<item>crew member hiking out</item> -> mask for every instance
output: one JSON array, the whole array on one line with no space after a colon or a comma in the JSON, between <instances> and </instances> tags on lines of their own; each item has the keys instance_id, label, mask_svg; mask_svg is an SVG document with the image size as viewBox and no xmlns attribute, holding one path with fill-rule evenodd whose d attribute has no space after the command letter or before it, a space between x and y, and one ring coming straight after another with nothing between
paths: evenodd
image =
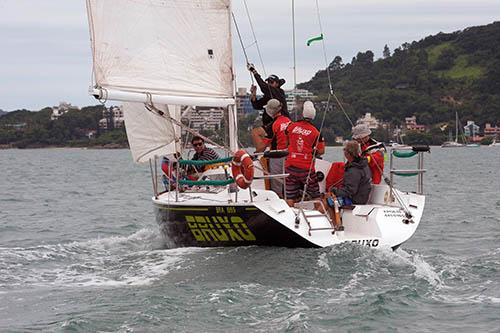
<instances>
[{"instance_id":1,"label":"crew member hiking out","mask_svg":"<svg viewBox=\"0 0 500 333\"><path fill-rule=\"evenodd\" d=\"M295 203L301 199L301 190L305 190L311 199L316 199L320 197L319 186L317 177L314 166L314 156L321 155L324 153L325 147L324 141L316 127L310 122L315 118L316 111L311 101L305 101L303 107L303 119L289 124L286 131L288 139L288 144L289 154L285 162L286 171L289 175L286 179L286 188L287 202L289 206L293 207ZM315 204L316 209L320 209L321 205Z\"/></svg>"},{"instance_id":2,"label":"crew member hiking out","mask_svg":"<svg viewBox=\"0 0 500 333\"><path fill-rule=\"evenodd\" d=\"M291 121L289 118L281 113L281 103L276 99L271 99L265 106L266 113L274 120L272 124L272 137L268 139L268 145L270 145L272 150L287 150L287 139L286 130ZM279 174L283 172L283 168L285 157L279 158L270 158L269 163L269 170L271 174ZM271 190L275 191L281 199L283 196L283 179L271 179Z\"/></svg>"}]
</instances>

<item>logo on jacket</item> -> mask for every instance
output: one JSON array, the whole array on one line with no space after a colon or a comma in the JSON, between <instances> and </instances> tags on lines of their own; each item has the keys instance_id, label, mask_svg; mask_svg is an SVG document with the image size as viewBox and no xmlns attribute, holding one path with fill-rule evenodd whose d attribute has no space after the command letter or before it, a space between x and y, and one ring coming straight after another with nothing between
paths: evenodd
<instances>
[{"instance_id":1,"label":"logo on jacket","mask_svg":"<svg viewBox=\"0 0 500 333\"><path fill-rule=\"evenodd\" d=\"M280 130L281 132L285 131L290 123L291 122L285 122L287 123L282 123L280 126Z\"/></svg>"},{"instance_id":2,"label":"logo on jacket","mask_svg":"<svg viewBox=\"0 0 500 333\"><path fill-rule=\"evenodd\" d=\"M303 129L302 127L298 126L294 128L293 127L292 133L297 134L308 136L309 135L312 133L312 130Z\"/></svg>"},{"instance_id":3,"label":"logo on jacket","mask_svg":"<svg viewBox=\"0 0 500 333\"><path fill-rule=\"evenodd\" d=\"M304 147L304 141L302 137L299 137L298 141L297 139L297 150L298 152L302 152Z\"/></svg>"}]
</instances>

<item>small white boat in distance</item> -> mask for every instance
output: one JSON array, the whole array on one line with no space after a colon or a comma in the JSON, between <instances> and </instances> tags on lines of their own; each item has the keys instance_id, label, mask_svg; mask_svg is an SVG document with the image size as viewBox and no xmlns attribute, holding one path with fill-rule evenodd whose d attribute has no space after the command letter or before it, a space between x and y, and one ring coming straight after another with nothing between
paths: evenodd
<instances>
[{"instance_id":1,"label":"small white boat in distance","mask_svg":"<svg viewBox=\"0 0 500 333\"><path fill-rule=\"evenodd\" d=\"M456 123L455 135L455 139L453 142L451 132L450 130L449 137L449 141L444 142L441 146L443 148L450 148L465 147L466 145L458 142L458 125L459 121L458 118L458 114L456 111L456 118L455 125Z\"/></svg>"},{"instance_id":2,"label":"small white boat in distance","mask_svg":"<svg viewBox=\"0 0 500 333\"><path fill-rule=\"evenodd\" d=\"M500 147L500 142L497 142L495 137L490 145L489 143L489 147Z\"/></svg>"},{"instance_id":3,"label":"small white boat in distance","mask_svg":"<svg viewBox=\"0 0 500 333\"><path fill-rule=\"evenodd\" d=\"M449 148L464 147L465 145L461 143L459 143L455 141L446 141L448 142L444 142L441 146L443 148Z\"/></svg>"}]
</instances>

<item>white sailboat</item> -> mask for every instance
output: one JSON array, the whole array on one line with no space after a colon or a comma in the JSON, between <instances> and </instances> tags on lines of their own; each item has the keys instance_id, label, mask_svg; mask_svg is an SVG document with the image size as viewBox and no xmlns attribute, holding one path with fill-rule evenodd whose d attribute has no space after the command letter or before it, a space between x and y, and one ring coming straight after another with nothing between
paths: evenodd
<instances>
[{"instance_id":1,"label":"white sailboat","mask_svg":"<svg viewBox=\"0 0 500 333\"><path fill-rule=\"evenodd\" d=\"M404 142L403 137L401 134L401 129L399 128L397 129L396 130L396 135L395 133L396 142L391 141L386 146L397 149L407 149L412 147L407 145Z\"/></svg>"},{"instance_id":2,"label":"white sailboat","mask_svg":"<svg viewBox=\"0 0 500 333\"><path fill-rule=\"evenodd\" d=\"M458 114L459 113L455 112L456 117L455 125L456 123L455 135L455 139L453 142L450 134L449 141L444 142L441 146L443 148L450 148L465 147L465 144L461 143L458 142L458 137L459 133L458 126L459 123L458 118Z\"/></svg>"},{"instance_id":3,"label":"white sailboat","mask_svg":"<svg viewBox=\"0 0 500 333\"><path fill-rule=\"evenodd\" d=\"M489 144L489 147L500 147L500 142L497 142L496 137L495 137L492 142L492 143Z\"/></svg>"},{"instance_id":4,"label":"white sailboat","mask_svg":"<svg viewBox=\"0 0 500 333\"><path fill-rule=\"evenodd\" d=\"M231 34L231 4L229 0L87 0L93 59L94 82L89 93L101 100L123 100L126 129L133 158L136 163L150 162L154 193L152 200L158 223L169 247L192 246L240 246L257 245L299 247L323 247L346 242L352 242L373 247L396 248L412 236L420 223L425 203L423 192L423 156L429 147L415 147L400 151L391 151L390 180L388 185L374 185L368 204L342 208L341 214L344 230L339 232L334 229L331 217L314 209L314 201L304 201L291 208L274 192L266 189L265 178L283 178L287 175L269 175L265 173L258 158L251 163L255 170L253 180L246 190L232 184L240 178L228 173L229 164L238 151L237 128ZM192 163L177 158L176 167L169 169L172 182L166 191L160 192L156 162L159 157L166 155L173 159L182 153L180 116L185 106L204 106L225 108L228 118L228 147L223 147L229 157L220 161L224 165L204 171L197 180L180 179L180 165ZM416 193L399 191L392 186L394 175L418 175ZM398 170L393 167L393 157L409 157L414 155L418 157L417 168L412 170ZM325 176L331 164L323 160L315 160L316 170ZM325 191L325 180L321 180L320 189Z\"/></svg>"}]
</instances>

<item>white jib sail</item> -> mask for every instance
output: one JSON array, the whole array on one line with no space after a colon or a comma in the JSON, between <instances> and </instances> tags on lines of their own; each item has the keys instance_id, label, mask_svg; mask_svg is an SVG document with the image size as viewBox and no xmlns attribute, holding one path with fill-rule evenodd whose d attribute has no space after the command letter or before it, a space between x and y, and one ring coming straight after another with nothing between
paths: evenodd
<instances>
[{"instance_id":1,"label":"white jib sail","mask_svg":"<svg viewBox=\"0 0 500 333\"><path fill-rule=\"evenodd\" d=\"M87 5L92 45L95 81L97 87L106 89L111 100L113 91L120 96L135 95L147 93L151 94L153 101L161 101L163 97L173 97L174 101L179 100L185 105L196 105L197 98L203 98L204 104L209 104L213 101L214 106L220 106L220 100L233 100L233 82L230 22L230 0L87 0ZM193 98L193 103L189 103L189 98ZM135 97L130 101L138 101Z\"/></svg>"},{"instance_id":2,"label":"white jib sail","mask_svg":"<svg viewBox=\"0 0 500 333\"><path fill-rule=\"evenodd\" d=\"M180 137L181 129L166 118L171 117L177 120L181 118L181 110L180 106L155 105L155 107L163 112L167 117L158 114L146 109L143 103L135 103L127 102L122 105L124 115L127 135L130 148L134 161L138 163L146 162L156 156L172 154L176 152L180 152Z\"/></svg>"}]
</instances>

